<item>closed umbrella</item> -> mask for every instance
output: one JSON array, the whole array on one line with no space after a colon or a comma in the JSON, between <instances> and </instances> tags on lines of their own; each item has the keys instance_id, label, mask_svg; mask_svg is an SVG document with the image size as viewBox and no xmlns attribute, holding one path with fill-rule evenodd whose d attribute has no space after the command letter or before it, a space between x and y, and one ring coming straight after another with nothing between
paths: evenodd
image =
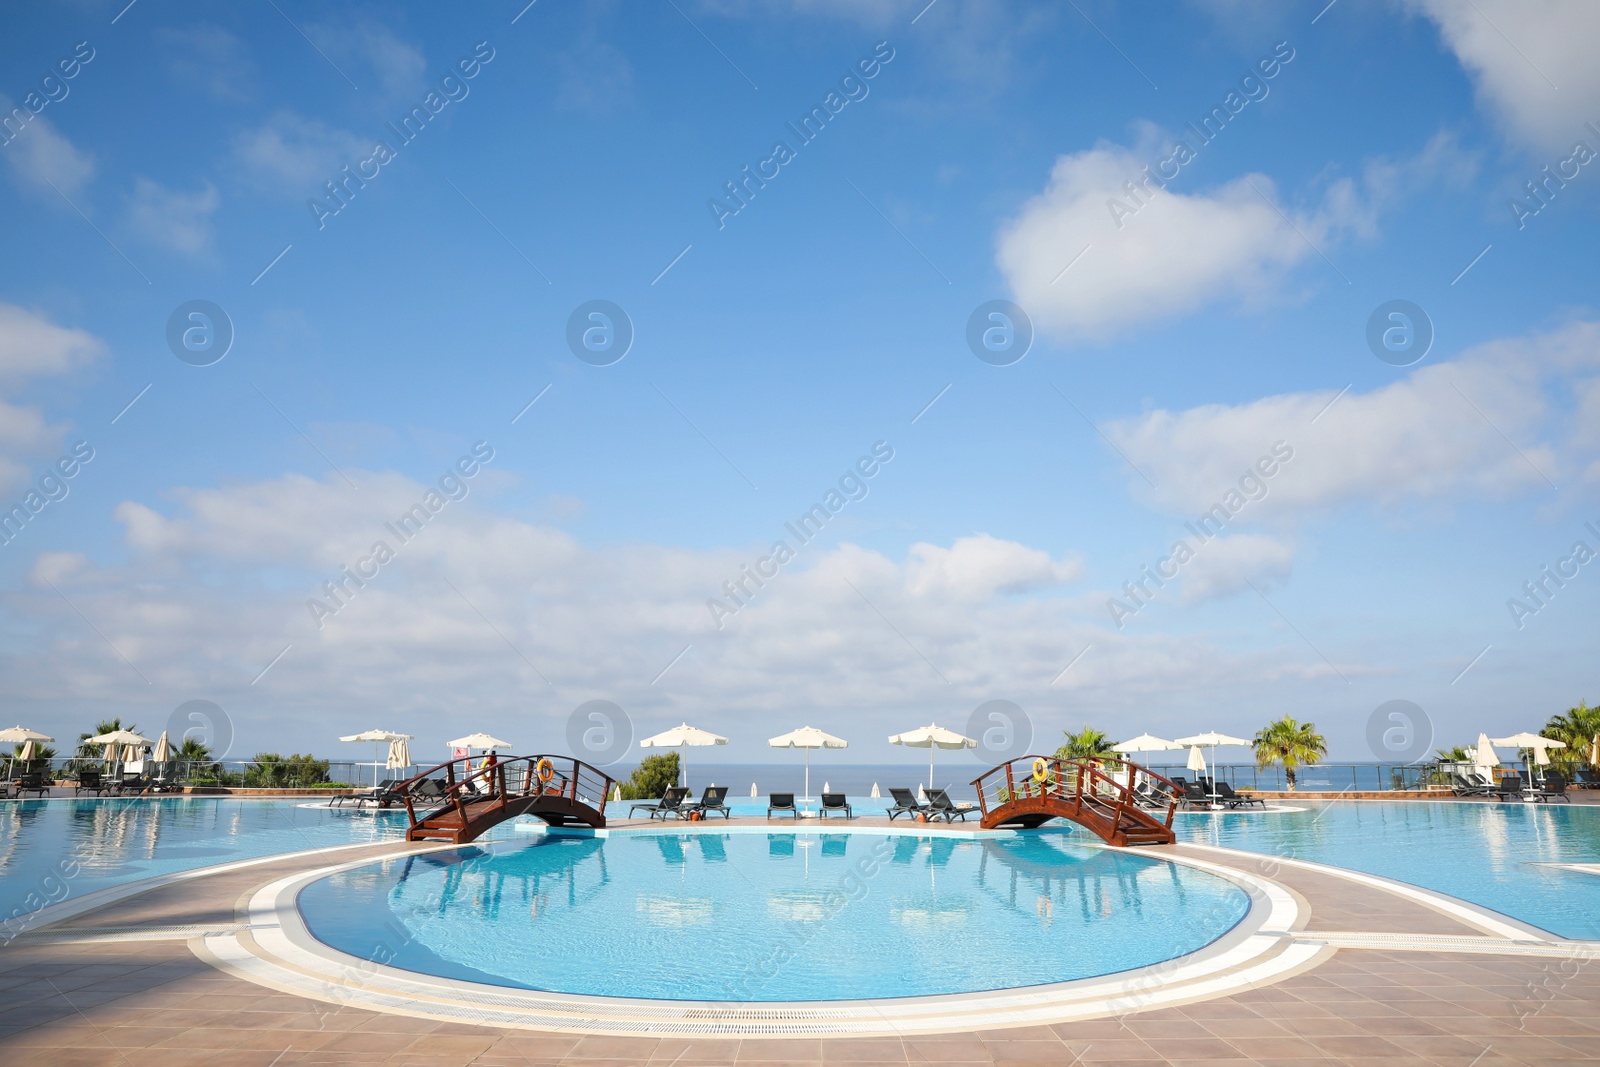
<instances>
[{"instance_id":1,"label":"closed umbrella","mask_svg":"<svg viewBox=\"0 0 1600 1067\"><path fill-rule=\"evenodd\" d=\"M378 745L389 745L398 740L411 740L413 736L380 729L374 729L352 735L342 736L338 739L342 742L371 743ZM379 760L376 749L373 763L374 787L377 783Z\"/></svg>"},{"instance_id":2,"label":"closed umbrella","mask_svg":"<svg viewBox=\"0 0 1600 1067\"><path fill-rule=\"evenodd\" d=\"M682 783L685 788L688 784L687 769L687 747L693 746L698 747L728 744L728 738L685 724L641 740L640 748L680 748L681 752Z\"/></svg>"},{"instance_id":3,"label":"closed umbrella","mask_svg":"<svg viewBox=\"0 0 1600 1067\"><path fill-rule=\"evenodd\" d=\"M167 762L172 758L171 747L168 732L164 730L156 744L151 756L152 762L163 764Z\"/></svg>"},{"instance_id":4,"label":"closed umbrella","mask_svg":"<svg viewBox=\"0 0 1600 1067\"><path fill-rule=\"evenodd\" d=\"M935 749L973 749L977 747L977 741L935 724L931 724L905 733L889 736L889 743L903 746L929 749L929 765L928 788L934 788L933 770Z\"/></svg>"},{"instance_id":5,"label":"closed umbrella","mask_svg":"<svg viewBox=\"0 0 1600 1067\"><path fill-rule=\"evenodd\" d=\"M412 761L409 751L408 741L402 737L390 742L386 763L386 769L395 770L412 767Z\"/></svg>"},{"instance_id":6,"label":"closed umbrella","mask_svg":"<svg viewBox=\"0 0 1600 1067\"><path fill-rule=\"evenodd\" d=\"M1207 769L1204 753L1199 746L1192 746L1189 750L1186 766L1188 770L1204 775Z\"/></svg>"},{"instance_id":7,"label":"closed umbrella","mask_svg":"<svg viewBox=\"0 0 1600 1067\"><path fill-rule=\"evenodd\" d=\"M18 760L23 764L26 769L36 757L36 753L37 743L30 738L23 743Z\"/></svg>"},{"instance_id":8,"label":"closed umbrella","mask_svg":"<svg viewBox=\"0 0 1600 1067\"><path fill-rule=\"evenodd\" d=\"M1473 759L1473 768L1487 784L1494 784L1494 771L1498 768L1500 761L1486 733L1480 733Z\"/></svg>"},{"instance_id":9,"label":"closed umbrella","mask_svg":"<svg viewBox=\"0 0 1600 1067\"><path fill-rule=\"evenodd\" d=\"M804 749L806 754L805 783L805 791L802 799L809 800L809 759L811 750L821 748L840 749L848 747L847 741L826 733L814 727L806 726L777 737L769 739L769 747L780 748L797 748Z\"/></svg>"},{"instance_id":10,"label":"closed umbrella","mask_svg":"<svg viewBox=\"0 0 1600 1067\"><path fill-rule=\"evenodd\" d=\"M1593 738L1589 747L1587 761L1592 766L1600 766L1600 734L1596 734Z\"/></svg>"}]
</instances>

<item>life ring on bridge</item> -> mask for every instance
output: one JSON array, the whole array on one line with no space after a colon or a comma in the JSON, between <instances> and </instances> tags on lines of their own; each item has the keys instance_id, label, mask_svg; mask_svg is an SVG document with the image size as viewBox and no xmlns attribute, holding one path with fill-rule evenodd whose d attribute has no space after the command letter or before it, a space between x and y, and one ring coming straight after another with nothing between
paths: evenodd
<instances>
[{"instance_id":1,"label":"life ring on bridge","mask_svg":"<svg viewBox=\"0 0 1600 1067\"><path fill-rule=\"evenodd\" d=\"M1034 760L1032 767L1032 777L1035 783L1041 786L1045 784L1049 776L1049 769L1047 761L1041 757Z\"/></svg>"},{"instance_id":2,"label":"life ring on bridge","mask_svg":"<svg viewBox=\"0 0 1600 1067\"><path fill-rule=\"evenodd\" d=\"M537 771L538 777L541 783L548 783L555 777L555 769L552 763L548 758L543 758L537 766Z\"/></svg>"}]
</instances>

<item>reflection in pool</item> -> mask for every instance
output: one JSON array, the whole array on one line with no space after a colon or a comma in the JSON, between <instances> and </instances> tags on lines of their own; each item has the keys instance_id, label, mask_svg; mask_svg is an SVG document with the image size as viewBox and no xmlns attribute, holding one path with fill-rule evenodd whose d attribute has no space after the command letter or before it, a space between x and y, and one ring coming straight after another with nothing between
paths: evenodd
<instances>
[{"instance_id":1,"label":"reflection in pool","mask_svg":"<svg viewBox=\"0 0 1600 1067\"><path fill-rule=\"evenodd\" d=\"M1155 963L1196 950L1230 930L1249 910L1246 894L1228 881L1165 861L1074 845L1064 833L976 841L939 835L744 833L664 834L591 838L551 835L527 845L472 846L357 868L315 883L300 893L299 906L314 936L343 951L415 971L506 986L595 995L744 1001L856 999L1000 989L1081 978Z\"/></svg>"}]
</instances>

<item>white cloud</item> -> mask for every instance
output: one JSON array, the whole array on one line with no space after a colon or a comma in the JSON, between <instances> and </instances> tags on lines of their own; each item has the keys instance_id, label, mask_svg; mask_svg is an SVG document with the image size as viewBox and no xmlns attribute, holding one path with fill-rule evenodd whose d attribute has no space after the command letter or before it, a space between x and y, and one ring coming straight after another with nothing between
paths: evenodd
<instances>
[{"instance_id":1,"label":"white cloud","mask_svg":"<svg viewBox=\"0 0 1600 1067\"><path fill-rule=\"evenodd\" d=\"M373 144L361 136L288 111L278 111L260 126L237 135L233 143L233 158L245 173L246 180L261 191L298 197L319 194L324 183L338 176L340 167L366 157Z\"/></svg>"},{"instance_id":2,"label":"white cloud","mask_svg":"<svg viewBox=\"0 0 1600 1067\"><path fill-rule=\"evenodd\" d=\"M104 353L105 345L85 330L55 325L43 315L0 301L0 381L14 382L33 377L62 374L85 366Z\"/></svg>"},{"instance_id":3,"label":"white cloud","mask_svg":"<svg viewBox=\"0 0 1600 1067\"><path fill-rule=\"evenodd\" d=\"M48 423L41 409L14 403L15 395L29 379L64 375L87 366L104 353L105 345L90 333L80 329L58 326L43 315L0 301L0 390L5 391L0 396L0 491L7 491L30 477L32 461L58 444L66 428Z\"/></svg>"},{"instance_id":4,"label":"white cloud","mask_svg":"<svg viewBox=\"0 0 1600 1067\"><path fill-rule=\"evenodd\" d=\"M47 119L42 116L34 116L0 152L11 167L13 174L24 187L55 197L54 186L69 197L77 197L95 175L96 163L93 153L78 148ZM11 112L11 103L0 96L0 111Z\"/></svg>"},{"instance_id":5,"label":"white cloud","mask_svg":"<svg viewBox=\"0 0 1600 1067\"><path fill-rule=\"evenodd\" d=\"M1405 6L1436 23L1444 41L1471 76L1481 104L1497 118L1511 140L1540 152L1569 148L1576 138L1593 139L1584 129L1584 122L1600 118L1600 65L1594 61L1594 42L1600 39L1600 6L1589 0L1477 0L1474 4L1453 0L1404 0Z\"/></svg>"},{"instance_id":6,"label":"white cloud","mask_svg":"<svg viewBox=\"0 0 1600 1067\"><path fill-rule=\"evenodd\" d=\"M168 69L181 80L198 85L215 97L241 101L249 97L249 88L255 80L255 66L245 45L236 35L218 25L202 23L189 26L157 28L153 36L166 52Z\"/></svg>"},{"instance_id":7,"label":"white cloud","mask_svg":"<svg viewBox=\"0 0 1600 1067\"><path fill-rule=\"evenodd\" d=\"M1045 716L1068 699L1131 711L1164 687L1186 691L1240 676L1283 677L1282 652L1229 657L1203 641L1109 631L1101 606L1078 597L1007 595L1072 581L1079 567L1025 546L978 534L946 546L919 543L900 560L850 544L795 560L718 632L704 604L746 557L740 550L695 551L645 544L593 548L556 529L497 516L480 506L481 493L448 505L407 544L383 526L421 497L426 487L391 472L351 471L364 491L355 494L339 479L290 476L254 484L177 492L170 515L135 500L117 509L127 529L126 558L110 564L54 554L37 562L34 588L6 596L7 611L30 622L27 640L0 647L0 675L64 701L125 700L132 671L41 581L48 576L151 681L150 698L167 710L194 696L216 700L235 715L245 746L279 744L328 753L334 736L382 708L390 721L430 744L467 719L531 744L560 736L566 712L596 695L619 701L643 725L686 718L745 740L767 736L820 709L860 722L869 709L885 733L933 710L958 722L982 701L1004 695ZM305 602L382 539L397 553L319 629ZM1095 648L1054 688L1063 667L1090 643ZM250 681L287 646L291 649L257 685Z\"/></svg>"},{"instance_id":8,"label":"white cloud","mask_svg":"<svg viewBox=\"0 0 1600 1067\"><path fill-rule=\"evenodd\" d=\"M906 585L914 595L946 596L959 599L987 599L999 594L1014 594L1046 589L1072 581L1081 576L1082 568L1077 562L1056 562L1045 552L983 534L956 539L949 549L923 542L911 545Z\"/></svg>"},{"instance_id":9,"label":"white cloud","mask_svg":"<svg viewBox=\"0 0 1600 1067\"><path fill-rule=\"evenodd\" d=\"M1188 605L1248 588L1250 581L1261 587L1286 580L1291 571L1296 549L1292 544L1272 536L1257 534L1234 534L1215 537L1197 545L1193 559L1181 568L1181 601Z\"/></svg>"},{"instance_id":10,"label":"white cloud","mask_svg":"<svg viewBox=\"0 0 1600 1067\"><path fill-rule=\"evenodd\" d=\"M1158 410L1107 425L1107 434L1159 488L1149 495L1159 507L1195 516L1219 503L1279 440L1293 450L1293 457L1265 479L1267 499L1249 505L1240 518L1285 514L1361 500L1388 504L1411 498L1440 498L1463 494L1506 495L1560 481L1596 455L1596 436L1581 418L1583 398L1592 398L1600 362L1600 323L1578 322L1545 334L1485 343L1446 363L1424 364L1393 384L1365 393L1352 390L1327 409L1338 390L1281 394L1238 405L1207 405L1177 412Z\"/></svg>"},{"instance_id":11,"label":"white cloud","mask_svg":"<svg viewBox=\"0 0 1600 1067\"><path fill-rule=\"evenodd\" d=\"M308 32L321 50L330 55L339 66L355 76L358 83L373 84L383 98L391 101L404 98L416 92L425 76L427 61L419 48L403 40L389 27L369 17L356 17L308 26Z\"/></svg>"},{"instance_id":12,"label":"white cloud","mask_svg":"<svg viewBox=\"0 0 1600 1067\"><path fill-rule=\"evenodd\" d=\"M129 222L133 229L152 242L191 257L207 257L212 253L213 239L212 216L220 204L220 194L210 182L205 182L192 194L167 189L158 183L143 177L136 177L134 190L128 202Z\"/></svg>"},{"instance_id":13,"label":"white cloud","mask_svg":"<svg viewBox=\"0 0 1600 1067\"><path fill-rule=\"evenodd\" d=\"M1290 271L1347 235L1367 239L1376 236L1378 213L1388 203L1444 172L1465 166L1449 137L1436 137L1416 158L1400 161L1374 160L1365 167L1360 181L1338 177L1321 190L1321 202L1311 210L1295 209L1264 174L1248 174L1214 189L1185 193L1172 190L1185 179L1181 170L1168 188L1160 186L1158 161L1172 156L1173 139L1144 124L1136 148L1103 142L1085 151L1060 157L1053 166L1049 186L1000 229L996 260L1016 298L1043 331L1065 337L1102 338L1146 322L1185 314L1214 301L1253 303L1276 295ZM1129 184L1142 181L1147 166L1158 179L1129 192Z\"/></svg>"}]
</instances>

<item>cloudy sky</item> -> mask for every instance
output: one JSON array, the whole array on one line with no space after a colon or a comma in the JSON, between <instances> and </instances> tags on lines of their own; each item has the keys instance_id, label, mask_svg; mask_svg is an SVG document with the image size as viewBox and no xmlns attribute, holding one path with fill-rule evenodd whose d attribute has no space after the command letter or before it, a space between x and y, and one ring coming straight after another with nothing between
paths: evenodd
<instances>
[{"instance_id":1,"label":"cloudy sky","mask_svg":"<svg viewBox=\"0 0 1600 1067\"><path fill-rule=\"evenodd\" d=\"M765 738L808 722L851 739L854 761L895 760L883 735L933 720L964 729L985 701L1019 705L1041 750L1085 722L1117 735L1252 731L1284 713L1316 722L1341 760L1395 756L1371 741L1376 708L1413 701L1437 746L1533 726L1582 699L1594 700L1600 537L1600 327L1594 255L1600 199L1600 9L1582 0L1212 0L1149 15L1129 4L672 0L631 5L512 0L463 8L83 0L12 8L0 20L4 258L0 262L0 715L66 738L111 713L158 731L191 699L223 708L235 758L266 749L340 754L337 735L377 726L414 732L425 755L459 731L490 729L524 750L564 749L574 708L612 700L641 736L686 719L734 739L711 759L763 760Z\"/></svg>"}]
</instances>

